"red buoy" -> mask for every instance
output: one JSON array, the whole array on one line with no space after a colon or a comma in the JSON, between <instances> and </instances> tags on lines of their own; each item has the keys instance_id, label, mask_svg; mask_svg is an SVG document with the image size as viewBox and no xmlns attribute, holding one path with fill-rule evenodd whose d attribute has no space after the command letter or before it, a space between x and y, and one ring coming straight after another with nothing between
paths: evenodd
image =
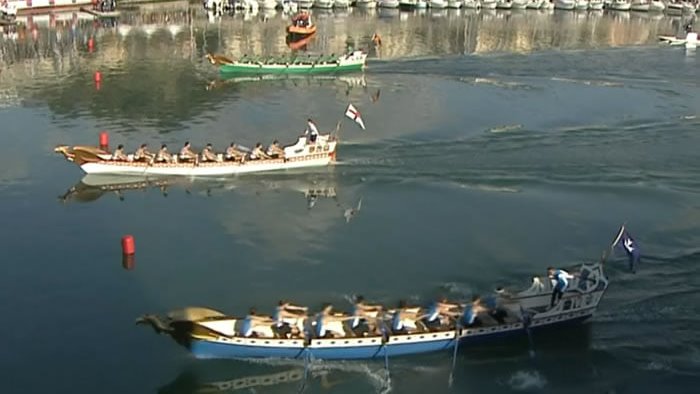
<instances>
[{"instance_id":1,"label":"red buoy","mask_svg":"<svg viewBox=\"0 0 700 394\"><path fill-rule=\"evenodd\" d=\"M135 252L135 245L133 236L129 235L126 235L122 237L122 249L123 255L133 255Z\"/></svg>"},{"instance_id":2,"label":"red buoy","mask_svg":"<svg viewBox=\"0 0 700 394\"><path fill-rule=\"evenodd\" d=\"M88 49L90 53L93 52L94 46L94 40L91 36L88 41Z\"/></svg>"},{"instance_id":3,"label":"red buoy","mask_svg":"<svg viewBox=\"0 0 700 394\"><path fill-rule=\"evenodd\" d=\"M109 135L107 131L101 131L99 135L99 144L101 149L106 150L108 149L109 141Z\"/></svg>"},{"instance_id":4,"label":"red buoy","mask_svg":"<svg viewBox=\"0 0 700 394\"><path fill-rule=\"evenodd\" d=\"M101 73L98 71L96 71L94 75L94 81L98 83L101 82Z\"/></svg>"}]
</instances>

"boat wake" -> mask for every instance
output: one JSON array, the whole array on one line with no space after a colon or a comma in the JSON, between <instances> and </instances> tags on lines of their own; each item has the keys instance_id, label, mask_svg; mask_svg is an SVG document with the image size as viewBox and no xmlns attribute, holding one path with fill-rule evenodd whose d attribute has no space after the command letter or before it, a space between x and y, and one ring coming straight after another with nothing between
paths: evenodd
<instances>
[{"instance_id":1,"label":"boat wake","mask_svg":"<svg viewBox=\"0 0 700 394\"><path fill-rule=\"evenodd\" d=\"M624 85L623 83L598 80L586 80L569 78L557 77L552 77L551 80L554 81L581 84L589 86L610 87L623 87Z\"/></svg>"},{"instance_id":2,"label":"boat wake","mask_svg":"<svg viewBox=\"0 0 700 394\"><path fill-rule=\"evenodd\" d=\"M505 125L493 127L488 129L487 131L491 133L501 133L514 131L523 129L523 124L514 124L512 125Z\"/></svg>"},{"instance_id":3,"label":"boat wake","mask_svg":"<svg viewBox=\"0 0 700 394\"><path fill-rule=\"evenodd\" d=\"M511 376L506 382L507 385L513 389L519 391L531 390L536 389L541 389L545 387L548 381L537 371L518 371Z\"/></svg>"},{"instance_id":4,"label":"boat wake","mask_svg":"<svg viewBox=\"0 0 700 394\"><path fill-rule=\"evenodd\" d=\"M500 88L515 90L517 89L522 90L529 90L538 89L535 86L523 83L510 81L506 81L492 78L485 78L479 77L473 78L461 77L458 81L476 85L488 85Z\"/></svg>"}]
</instances>

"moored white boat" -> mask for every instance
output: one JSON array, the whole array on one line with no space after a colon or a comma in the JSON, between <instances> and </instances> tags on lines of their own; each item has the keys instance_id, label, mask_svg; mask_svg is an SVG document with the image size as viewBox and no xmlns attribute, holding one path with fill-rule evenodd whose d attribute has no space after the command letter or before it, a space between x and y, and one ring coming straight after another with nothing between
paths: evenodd
<instances>
[{"instance_id":1,"label":"moored white boat","mask_svg":"<svg viewBox=\"0 0 700 394\"><path fill-rule=\"evenodd\" d=\"M573 7L577 10L586 10L589 8L589 4L588 0L575 0L575 7Z\"/></svg>"},{"instance_id":2,"label":"moored white boat","mask_svg":"<svg viewBox=\"0 0 700 394\"><path fill-rule=\"evenodd\" d=\"M572 10L575 8L576 2L575 0L556 0L554 4L554 8L560 10Z\"/></svg>"},{"instance_id":3,"label":"moored white boat","mask_svg":"<svg viewBox=\"0 0 700 394\"><path fill-rule=\"evenodd\" d=\"M463 1L461 0L448 0L447 3L447 8L454 9L458 9L462 7L463 5Z\"/></svg>"},{"instance_id":4,"label":"moored white boat","mask_svg":"<svg viewBox=\"0 0 700 394\"><path fill-rule=\"evenodd\" d=\"M350 0L335 0L333 6L333 8L349 8L350 6Z\"/></svg>"},{"instance_id":5,"label":"moored white boat","mask_svg":"<svg viewBox=\"0 0 700 394\"><path fill-rule=\"evenodd\" d=\"M361 8L369 9L378 7L377 6L377 1L373 0L357 0L355 4L356 7Z\"/></svg>"},{"instance_id":6,"label":"moored white boat","mask_svg":"<svg viewBox=\"0 0 700 394\"><path fill-rule=\"evenodd\" d=\"M649 12L660 12L664 11L666 7L663 1L653 0L649 2Z\"/></svg>"},{"instance_id":7,"label":"moored white boat","mask_svg":"<svg viewBox=\"0 0 700 394\"><path fill-rule=\"evenodd\" d=\"M603 0L589 0L588 9L591 10L603 10L605 4Z\"/></svg>"},{"instance_id":8,"label":"moored white boat","mask_svg":"<svg viewBox=\"0 0 700 394\"><path fill-rule=\"evenodd\" d=\"M393 9L398 8L400 4L398 0L378 0L377 5L377 7L382 8L386 8Z\"/></svg>"},{"instance_id":9,"label":"moored white boat","mask_svg":"<svg viewBox=\"0 0 700 394\"><path fill-rule=\"evenodd\" d=\"M496 4L496 8L499 9L512 9L512 5L513 5L511 0L498 0Z\"/></svg>"},{"instance_id":10,"label":"moored white boat","mask_svg":"<svg viewBox=\"0 0 700 394\"><path fill-rule=\"evenodd\" d=\"M480 7L483 9L496 9L497 5L497 0L480 0Z\"/></svg>"},{"instance_id":11,"label":"moored white boat","mask_svg":"<svg viewBox=\"0 0 700 394\"><path fill-rule=\"evenodd\" d=\"M447 0L429 0L427 5L431 8L436 9L446 9L448 5L448 4Z\"/></svg>"},{"instance_id":12,"label":"moored white boat","mask_svg":"<svg viewBox=\"0 0 700 394\"><path fill-rule=\"evenodd\" d=\"M464 0L463 4L463 8L468 9L476 9L480 8L480 3L476 0Z\"/></svg>"},{"instance_id":13,"label":"moored white boat","mask_svg":"<svg viewBox=\"0 0 700 394\"><path fill-rule=\"evenodd\" d=\"M527 9L539 9L542 5L542 0L529 0L526 6Z\"/></svg>"},{"instance_id":14,"label":"moored white boat","mask_svg":"<svg viewBox=\"0 0 700 394\"><path fill-rule=\"evenodd\" d=\"M526 9L527 5L529 0L512 0L512 9L518 9L518 10L522 9Z\"/></svg>"},{"instance_id":15,"label":"moored white boat","mask_svg":"<svg viewBox=\"0 0 700 394\"><path fill-rule=\"evenodd\" d=\"M642 12L648 12L650 7L649 2L646 0L633 0L631 4L630 9L631 11Z\"/></svg>"},{"instance_id":16,"label":"moored white boat","mask_svg":"<svg viewBox=\"0 0 700 394\"><path fill-rule=\"evenodd\" d=\"M610 3L609 7L611 10L620 11L626 11L630 10L631 6L631 4L626 0L612 0Z\"/></svg>"}]
</instances>

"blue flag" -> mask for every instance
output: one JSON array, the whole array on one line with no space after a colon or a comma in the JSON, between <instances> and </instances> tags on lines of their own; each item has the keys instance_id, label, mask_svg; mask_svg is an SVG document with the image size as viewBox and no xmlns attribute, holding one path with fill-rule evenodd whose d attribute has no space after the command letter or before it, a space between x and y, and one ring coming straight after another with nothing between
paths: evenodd
<instances>
[{"instance_id":1,"label":"blue flag","mask_svg":"<svg viewBox=\"0 0 700 394\"><path fill-rule=\"evenodd\" d=\"M623 224L615 240L612 245L612 247L621 246L627 255L629 259L629 265L630 269L633 273L636 272L636 265L639 263L641 255L639 246L626 229Z\"/></svg>"}]
</instances>

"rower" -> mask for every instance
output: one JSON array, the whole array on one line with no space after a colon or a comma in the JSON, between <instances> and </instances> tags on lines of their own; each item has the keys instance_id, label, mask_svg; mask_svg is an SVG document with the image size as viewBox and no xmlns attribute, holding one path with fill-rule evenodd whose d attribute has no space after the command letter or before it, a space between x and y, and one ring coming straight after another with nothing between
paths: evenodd
<instances>
[{"instance_id":1,"label":"rower","mask_svg":"<svg viewBox=\"0 0 700 394\"><path fill-rule=\"evenodd\" d=\"M351 316L347 316L341 313L337 313L333 312L333 306L329 303L323 304L322 311L316 316L315 325L315 333L317 338L325 338L329 336L335 338L347 336L343 327L343 322L354 318Z\"/></svg>"},{"instance_id":2,"label":"rower","mask_svg":"<svg viewBox=\"0 0 700 394\"><path fill-rule=\"evenodd\" d=\"M133 157L134 161L150 161L153 159L154 155L147 150L147 145L148 144L144 143L135 152Z\"/></svg>"},{"instance_id":3,"label":"rower","mask_svg":"<svg viewBox=\"0 0 700 394\"><path fill-rule=\"evenodd\" d=\"M307 118L307 127L304 134L309 136L308 137L308 141L314 144L319 134L317 126L311 118Z\"/></svg>"},{"instance_id":4,"label":"rower","mask_svg":"<svg viewBox=\"0 0 700 394\"><path fill-rule=\"evenodd\" d=\"M127 156L124 152L123 150L124 148L122 144L119 144L115 151L113 153L111 157L111 160L116 161L128 161L128 157Z\"/></svg>"},{"instance_id":5,"label":"rower","mask_svg":"<svg viewBox=\"0 0 700 394\"><path fill-rule=\"evenodd\" d=\"M172 162L172 157L170 153L168 152L166 144L162 144L160 149L156 155L155 160L157 162Z\"/></svg>"},{"instance_id":6,"label":"rower","mask_svg":"<svg viewBox=\"0 0 700 394\"><path fill-rule=\"evenodd\" d=\"M432 303L428 310L428 312L425 321L426 326L433 328L437 328L449 324L451 319L455 319L462 313L459 312L460 306L459 304L448 302L447 298L443 297L438 301Z\"/></svg>"},{"instance_id":7,"label":"rower","mask_svg":"<svg viewBox=\"0 0 700 394\"><path fill-rule=\"evenodd\" d=\"M257 337L256 329L260 326L265 326L269 327L273 322L270 318L263 316L257 316L255 308L250 308L249 313L243 321L241 328L241 334L245 337Z\"/></svg>"},{"instance_id":8,"label":"rower","mask_svg":"<svg viewBox=\"0 0 700 394\"><path fill-rule=\"evenodd\" d=\"M353 309L353 319L351 323L351 327L354 331L358 329L362 320L366 321L367 327L369 332L374 332L377 325L372 323L376 321L378 314L382 312L384 306L377 304L366 304L362 295L355 296L355 301Z\"/></svg>"},{"instance_id":9,"label":"rower","mask_svg":"<svg viewBox=\"0 0 700 394\"><path fill-rule=\"evenodd\" d=\"M208 143L204 149L203 149L201 154L201 158L203 162L214 162L218 161L217 155L214 153L213 148L211 143Z\"/></svg>"},{"instance_id":10,"label":"rower","mask_svg":"<svg viewBox=\"0 0 700 394\"><path fill-rule=\"evenodd\" d=\"M416 323L419 318L418 313L421 308L410 307L412 308L407 307L405 301L401 300L398 305L398 307L394 312L391 324L392 331L397 334L409 333L417 331Z\"/></svg>"},{"instance_id":11,"label":"rower","mask_svg":"<svg viewBox=\"0 0 700 394\"><path fill-rule=\"evenodd\" d=\"M277 332L283 337L287 338L291 335L303 336L303 321L307 314L308 308L295 305L292 304L283 300L280 300L276 308L273 318ZM290 320L296 323L294 326L284 319Z\"/></svg>"},{"instance_id":12,"label":"rower","mask_svg":"<svg viewBox=\"0 0 700 394\"><path fill-rule=\"evenodd\" d=\"M239 161L243 162L245 157L245 155L236 148L236 145L233 141L226 150L224 155L224 159L228 161Z\"/></svg>"},{"instance_id":13,"label":"rower","mask_svg":"<svg viewBox=\"0 0 700 394\"><path fill-rule=\"evenodd\" d=\"M271 158L263 151L262 145L259 141L253 150L250 155L251 160L267 159Z\"/></svg>"},{"instance_id":14,"label":"rower","mask_svg":"<svg viewBox=\"0 0 700 394\"><path fill-rule=\"evenodd\" d=\"M467 304L462 315L462 326L467 327L478 326L482 324L482 323L478 316L479 314L487 311L487 308L481 304L481 297L478 295L473 296L471 304Z\"/></svg>"},{"instance_id":15,"label":"rower","mask_svg":"<svg viewBox=\"0 0 700 394\"><path fill-rule=\"evenodd\" d=\"M266 154L272 158L284 158L284 151L279 145L278 141L274 140L267 150Z\"/></svg>"},{"instance_id":16,"label":"rower","mask_svg":"<svg viewBox=\"0 0 700 394\"><path fill-rule=\"evenodd\" d=\"M192 151L190 142L188 140L184 145L179 154L179 159L183 161L193 161L197 162L198 157L196 153Z\"/></svg>"}]
</instances>

